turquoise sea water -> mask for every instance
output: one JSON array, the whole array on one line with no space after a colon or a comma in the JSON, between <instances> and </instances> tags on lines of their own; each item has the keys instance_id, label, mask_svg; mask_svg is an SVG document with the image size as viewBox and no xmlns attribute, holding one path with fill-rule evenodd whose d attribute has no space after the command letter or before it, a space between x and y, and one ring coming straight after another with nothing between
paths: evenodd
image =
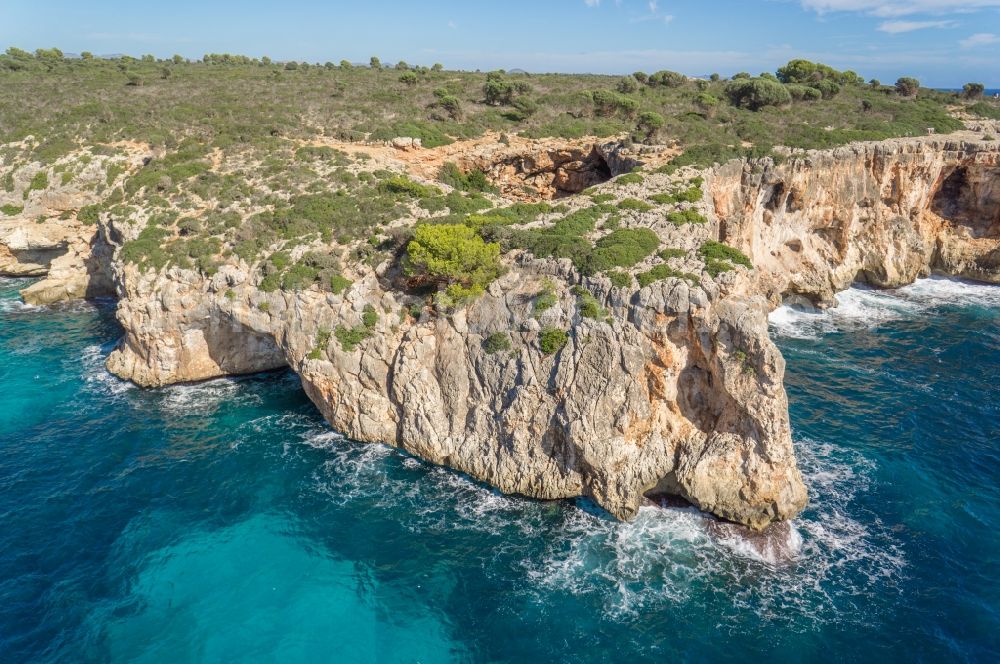
<instances>
[{"instance_id":1,"label":"turquoise sea water","mask_svg":"<svg viewBox=\"0 0 1000 664\"><path fill-rule=\"evenodd\" d=\"M795 561L771 562L737 539L719 539L692 510L644 508L634 523L616 523L586 501L546 503L502 496L459 475L379 446L351 443L330 431L289 373L143 391L106 375L101 364L119 333L111 302L32 308L18 304L15 291L25 282L0 281L0 662L462 662L746 661L765 656L781 661L996 661L1000 644L1000 583L1000 290L932 279L894 293L848 290L836 312L814 316L783 309L772 316L772 330L788 361L787 381L796 446L813 500L794 527Z\"/></svg>"}]
</instances>

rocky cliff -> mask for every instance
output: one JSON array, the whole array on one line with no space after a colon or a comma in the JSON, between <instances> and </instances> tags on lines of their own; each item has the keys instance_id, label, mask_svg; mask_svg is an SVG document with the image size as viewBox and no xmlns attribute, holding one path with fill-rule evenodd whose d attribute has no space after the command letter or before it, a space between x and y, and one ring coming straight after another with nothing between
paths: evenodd
<instances>
[{"instance_id":1,"label":"rocky cliff","mask_svg":"<svg viewBox=\"0 0 1000 664\"><path fill-rule=\"evenodd\" d=\"M708 180L713 206L720 223L720 239L748 252L762 279L761 291L776 302L782 297L800 297L820 306L833 303L833 295L858 280L880 287L900 286L934 272L994 283L1000 282L1000 149L996 141L964 140L945 136L849 145L832 151L806 153L776 166L771 160L732 162L717 170Z\"/></svg>"},{"instance_id":2,"label":"rocky cliff","mask_svg":"<svg viewBox=\"0 0 1000 664\"><path fill-rule=\"evenodd\" d=\"M607 275L585 276L567 259L537 258L520 249L505 254L506 273L467 306L445 310L401 288L390 260L374 265L352 260L346 269L351 285L336 293L314 288L265 290L256 266L232 256L210 275L180 265L149 271L121 259L122 246L142 228L102 217L100 234L116 251L110 264L125 336L108 361L110 371L147 387L289 366L332 426L353 439L396 445L426 460L455 468L508 492L539 498L590 497L620 519L632 516L647 494L675 494L716 515L757 529L799 513L807 499L792 449L783 381L784 360L768 336L766 315L784 296L824 304L859 277L881 287L901 284L934 270L989 281L999 280L998 143L954 141L946 138L892 141L793 156L780 165L769 160L732 162L706 174L705 198L681 207L704 214L708 223L665 222L662 210L632 205L619 223L630 228L650 228L674 254L646 258L633 272L662 265L671 268L639 288L613 281ZM649 198L677 186L679 176L649 173L633 182L602 184L590 192L623 201ZM712 269L698 249L717 238L748 253L755 268ZM546 330L568 330L564 345L553 348L542 341ZM536 304L543 291L555 298L543 311Z\"/></svg>"}]
</instances>

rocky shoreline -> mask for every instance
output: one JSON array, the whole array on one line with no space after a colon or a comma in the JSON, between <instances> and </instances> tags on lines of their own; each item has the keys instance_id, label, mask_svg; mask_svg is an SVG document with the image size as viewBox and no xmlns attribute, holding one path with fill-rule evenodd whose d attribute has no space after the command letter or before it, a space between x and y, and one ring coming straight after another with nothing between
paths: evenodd
<instances>
[{"instance_id":1,"label":"rocky shoreline","mask_svg":"<svg viewBox=\"0 0 1000 664\"><path fill-rule=\"evenodd\" d=\"M117 315L126 333L106 365L114 374L148 387L291 366L331 427L354 439L397 446L431 462L452 467L510 493L546 499L588 496L619 519L634 517L646 494L679 496L705 511L756 530L794 517L808 501L791 443L782 356L768 336L766 313L785 300L828 306L834 294L860 279L881 287L899 286L934 272L1000 284L1000 142L941 136L860 144L791 156L779 165L770 159L734 161L704 173L704 196L690 208L704 214L708 223L676 226L644 212L633 215L627 223L653 229L665 245L691 253L708 240L720 240L746 253L754 265L692 280L670 277L636 289L616 287L606 275L583 276L568 259L537 258L521 250L504 255L505 273L467 306L446 314L419 304L393 282L389 265L350 264L351 285L338 294L317 289L265 291L248 263L228 260L211 276L176 266L154 271L121 260L121 247L142 229L103 217L95 226L74 219L39 224L31 218L53 192L31 192L24 216L0 223L0 273L48 275L23 295L35 303L114 292L119 300ZM613 180L588 191L644 198L676 182L676 176L649 174L639 183L616 186ZM539 339L547 328L569 329L565 345L553 353L544 352ZM355 348L338 345L329 332L340 326L367 331ZM576 286L589 292L607 316L584 317ZM510 348L496 353L486 342L494 334L509 334ZM532 301L548 289L555 304L539 313ZM677 269L701 273L701 265L680 257ZM65 208L76 211L92 201L82 199Z\"/></svg>"}]
</instances>

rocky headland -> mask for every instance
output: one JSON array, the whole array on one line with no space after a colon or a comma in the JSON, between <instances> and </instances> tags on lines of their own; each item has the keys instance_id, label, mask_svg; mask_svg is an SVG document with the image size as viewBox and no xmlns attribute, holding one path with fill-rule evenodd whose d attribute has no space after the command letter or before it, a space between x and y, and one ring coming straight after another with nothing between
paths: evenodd
<instances>
[{"instance_id":1,"label":"rocky headland","mask_svg":"<svg viewBox=\"0 0 1000 664\"><path fill-rule=\"evenodd\" d=\"M346 242L319 235L292 246L274 242L256 256L236 251L240 223L268 206L235 209L234 234L206 254L212 264L136 260L134 247L156 226L160 245L190 236L194 224L156 222L157 210L168 204L199 220L211 191L178 203L180 177L140 178L165 155L136 145L122 146L113 158L79 151L57 166L75 174L66 186L50 171L46 187L30 188L42 165L21 166L0 203L15 213L0 218L0 274L42 277L23 294L32 303L114 294L124 337L106 362L111 373L148 387L289 367L333 428L354 439L397 446L423 459L457 469L509 493L547 499L588 496L618 518L633 517L647 495L675 495L724 519L758 529L795 516L808 502L791 443L782 356L768 336L767 313L784 301L822 307L834 304L833 295L857 281L893 288L934 272L1000 283L1000 143L968 133L854 144L831 150L790 153L782 159L740 159L706 170L662 168L675 151L606 140L473 142L429 150L412 141L360 147L330 141L310 148L336 150L339 170L316 168L323 180L337 172L402 174L421 187L452 188L429 179L446 162L484 174L495 186L489 200L497 208L519 201L552 200L536 217L518 222L525 232L541 232L578 213L594 218L577 236L589 246L621 228L655 233L656 249L617 270L584 269L572 256L549 255L503 235L502 271L476 296L457 303L413 280L405 268L405 230L436 216L420 203L378 230L379 253L368 238ZM291 282L273 256L284 245L290 261L307 262L318 253L337 256L335 288ZM202 172L222 179L248 163L210 153ZM164 203L96 205L114 196L154 192Z\"/></svg>"}]
</instances>

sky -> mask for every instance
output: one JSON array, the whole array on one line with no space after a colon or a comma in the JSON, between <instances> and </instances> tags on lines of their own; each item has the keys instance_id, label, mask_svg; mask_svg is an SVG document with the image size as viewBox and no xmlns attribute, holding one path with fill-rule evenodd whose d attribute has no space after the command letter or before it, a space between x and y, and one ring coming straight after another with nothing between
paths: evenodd
<instances>
[{"instance_id":1,"label":"sky","mask_svg":"<svg viewBox=\"0 0 1000 664\"><path fill-rule=\"evenodd\" d=\"M0 0L0 48L15 46L29 50L55 46L69 53L116 54L199 57L206 53L235 53L281 60L366 62L374 54L386 62L441 63L450 69L522 69L534 72L585 72L614 74L670 69L693 75L772 71L792 58L803 57L890 83L907 74L932 87L959 87L970 80L1000 89L1000 0L559 0L449 1L327 0L240 1L178 0L154 3L141 0Z\"/></svg>"}]
</instances>

